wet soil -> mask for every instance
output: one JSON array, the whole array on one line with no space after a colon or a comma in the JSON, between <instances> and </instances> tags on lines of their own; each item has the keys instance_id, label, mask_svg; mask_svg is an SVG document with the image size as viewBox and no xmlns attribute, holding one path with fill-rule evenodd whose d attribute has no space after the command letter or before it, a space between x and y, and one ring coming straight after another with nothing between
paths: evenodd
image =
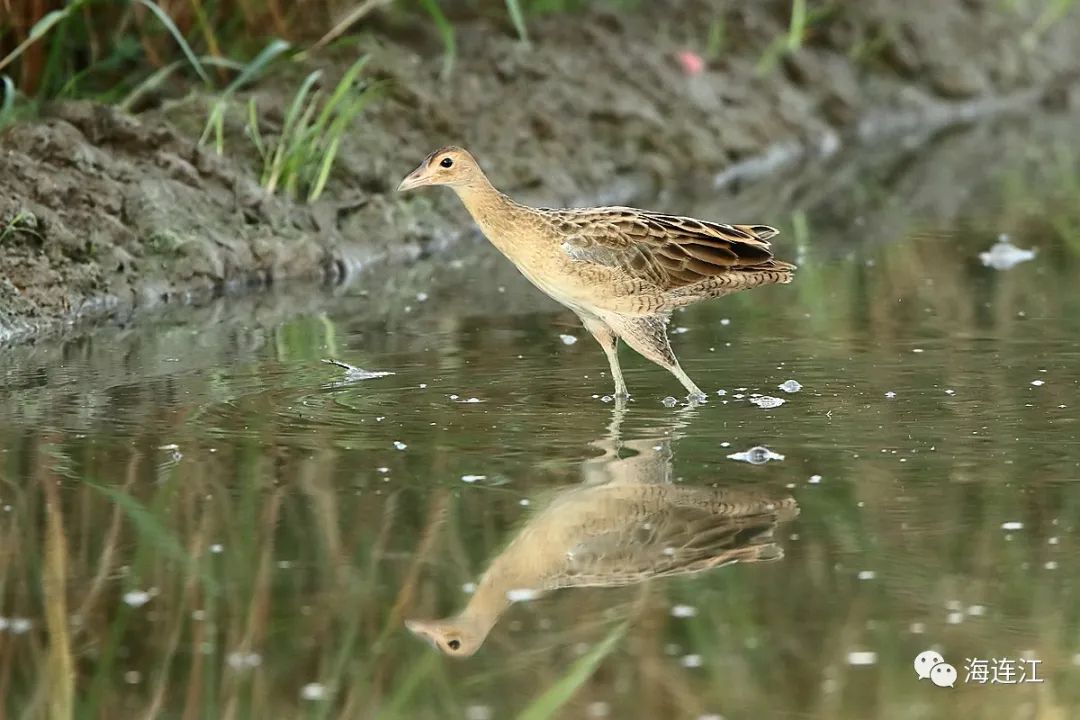
<instances>
[{"instance_id":1,"label":"wet soil","mask_svg":"<svg viewBox=\"0 0 1080 720\"><path fill-rule=\"evenodd\" d=\"M254 151L244 134L244 103L256 97L264 133L273 134L305 68L292 67L235 99L222 156L197 142L212 98L195 94L157 98L136 115L82 101L48 107L40 120L7 129L0 137L0 341L24 338L91 319L127 317L133 309L195 301L296 277L336 281L377 260L423 258L474 232L463 211L446 191L397 196L393 187L428 151L448 143L465 144L476 153L496 184L524 200L541 204L654 203L692 185L730 194L741 183L854 142L871 142L975 120L990 113L1075 110L1080 23L1072 16L1033 36L1035 18L1014 15L992 2L880 2L855 3L815 22L795 52L776 51L787 29L789 3L688 2L674 10L662 3L617 13L598 6L580 15L532 19L532 46L518 42L505 18L457 18L458 60L451 76L441 78L441 48L430 24L403 23L395 16L376 17L365 32L317 58L330 81L359 54L370 54L369 75L383 90L346 139L327 193L311 206L262 190ZM699 73L688 73L677 57L682 50L705 55L709 27L723 17L720 48Z\"/></svg>"}]
</instances>

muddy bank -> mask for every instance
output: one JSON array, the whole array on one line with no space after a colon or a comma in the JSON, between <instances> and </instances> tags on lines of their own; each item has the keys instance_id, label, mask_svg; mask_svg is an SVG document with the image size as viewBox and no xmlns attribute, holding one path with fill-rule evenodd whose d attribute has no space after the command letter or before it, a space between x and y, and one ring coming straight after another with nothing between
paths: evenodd
<instances>
[{"instance_id":1,"label":"muddy bank","mask_svg":"<svg viewBox=\"0 0 1080 720\"><path fill-rule=\"evenodd\" d=\"M990 112L1075 109L1080 22L1070 16L1030 42L1031 18L1017 18L990 2L916 3L856 3L812 26L801 49L785 56L772 53L787 29L789 3L696 2L616 13L594 8L585 14L532 20L533 47L522 46L502 19L458 19L459 58L452 77L442 80L439 42L429 25L397 27L393 17L374 17L369 33L320 58L332 76L359 54L370 53L369 76L383 84L383 93L348 136L325 198L310 206L267 194L259 185L254 150L244 135L243 94L229 119L224 155L196 145L211 99L195 96L158 98L136 116L83 102L50 107L41 121L10 128L0 138L0 338L12 339L166 303L196 301L293 276L337 280L380 258L411 259L434 253L471 231L465 214L445 191L398 197L392 188L429 150L452 141L472 147L496 183L526 200L546 204L633 203L655 205L661 196L679 209L678 189L689 186L729 193L739 184L849 143L968 122ZM275 132L301 71L253 88L265 133ZM723 17L721 50L695 75L676 60L680 50L705 54L707 30L717 17Z\"/></svg>"}]
</instances>

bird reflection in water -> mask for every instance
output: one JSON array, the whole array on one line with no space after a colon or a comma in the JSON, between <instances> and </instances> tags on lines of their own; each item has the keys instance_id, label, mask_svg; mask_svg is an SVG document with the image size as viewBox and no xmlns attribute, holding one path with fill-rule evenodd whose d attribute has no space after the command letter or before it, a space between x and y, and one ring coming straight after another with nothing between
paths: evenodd
<instances>
[{"instance_id":1,"label":"bird reflection in water","mask_svg":"<svg viewBox=\"0 0 1080 720\"><path fill-rule=\"evenodd\" d=\"M603 456L583 462L583 483L558 490L547 505L533 515L501 553L493 559L462 612L440 620L407 619L408 629L447 655L465 657L473 656L509 605L561 588L627 586L655 578L692 574L735 563L772 561L784 556L772 533L778 524L793 519L800 510L791 495L755 487L701 487L672 482L671 432L621 443L618 430L625 411L617 409L607 437L593 443L604 450ZM623 447L636 452L632 456L620 457Z\"/></svg>"}]
</instances>

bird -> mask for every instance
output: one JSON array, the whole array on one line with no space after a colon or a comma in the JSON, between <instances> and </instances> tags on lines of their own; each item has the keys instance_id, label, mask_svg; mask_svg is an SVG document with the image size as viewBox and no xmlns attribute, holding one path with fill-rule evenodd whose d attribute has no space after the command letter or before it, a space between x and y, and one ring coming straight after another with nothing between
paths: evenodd
<instances>
[{"instance_id":1,"label":"bird","mask_svg":"<svg viewBox=\"0 0 1080 720\"><path fill-rule=\"evenodd\" d=\"M437 620L411 619L405 621L407 629L446 655L463 659L476 653L502 614L515 602L563 588L627 586L660 577L692 574L739 562L767 562L784 557L772 534L778 523L790 521L799 514L799 506L790 494L756 487L701 487L671 482L672 460L667 440L650 437L624 443L635 455L583 466L584 483L558 489L543 509L530 518L506 547L489 564L465 607L453 616Z\"/></svg>"},{"instance_id":2,"label":"bird","mask_svg":"<svg viewBox=\"0 0 1080 720\"><path fill-rule=\"evenodd\" d=\"M399 193L431 185L451 187L488 240L536 287L574 312L605 352L615 385L614 398L624 400L630 396L617 355L620 340L646 358L669 371L686 390L691 401L703 402L707 397L680 366L668 339L667 327L672 311L704 300L763 285L791 282L796 266L773 257L768 240L779 233L768 225L725 224L622 206L556 209L531 207L515 201L492 185L474 157L464 148L449 145L428 155L398 186Z\"/></svg>"}]
</instances>

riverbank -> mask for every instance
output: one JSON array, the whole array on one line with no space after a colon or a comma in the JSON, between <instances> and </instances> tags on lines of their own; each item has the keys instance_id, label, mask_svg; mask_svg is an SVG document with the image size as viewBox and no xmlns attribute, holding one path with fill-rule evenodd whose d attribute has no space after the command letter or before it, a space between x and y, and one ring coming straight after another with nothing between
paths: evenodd
<instances>
[{"instance_id":1,"label":"riverbank","mask_svg":"<svg viewBox=\"0 0 1080 720\"><path fill-rule=\"evenodd\" d=\"M1031 24L987 2L896 9L887 3L865 3L815 25L792 51L782 52L789 30L783 2L740 7L693 1L671 10L644 7L620 14L596 8L580 16L555 15L531 22L532 46L524 46L501 20L478 18L457 21L458 59L452 75L441 78L439 45L432 28L401 28L374 16L368 33L317 57L332 80L361 54L371 57L364 75L382 89L342 143L339 160L323 198L309 205L268 193L260 186L255 151L245 133L247 101L255 97L266 131L273 133L309 64L274 77L237 96L226 119L223 154L196 143L214 98L193 93L151 99L137 115L84 101L47 107L40 120L8 128L0 139L0 340L22 339L163 304L187 303L296 277L335 282L374 262L412 260L436 253L472 230L464 213L445 191L398 197L393 187L428 151L452 141L472 148L497 184L524 200L541 204L643 203L679 212L677 190L691 184L725 193L807 157L859 142L878 143L1003 112L1037 113L1078 107L1075 74L1080 25L1073 17L1033 37Z\"/></svg>"}]
</instances>

